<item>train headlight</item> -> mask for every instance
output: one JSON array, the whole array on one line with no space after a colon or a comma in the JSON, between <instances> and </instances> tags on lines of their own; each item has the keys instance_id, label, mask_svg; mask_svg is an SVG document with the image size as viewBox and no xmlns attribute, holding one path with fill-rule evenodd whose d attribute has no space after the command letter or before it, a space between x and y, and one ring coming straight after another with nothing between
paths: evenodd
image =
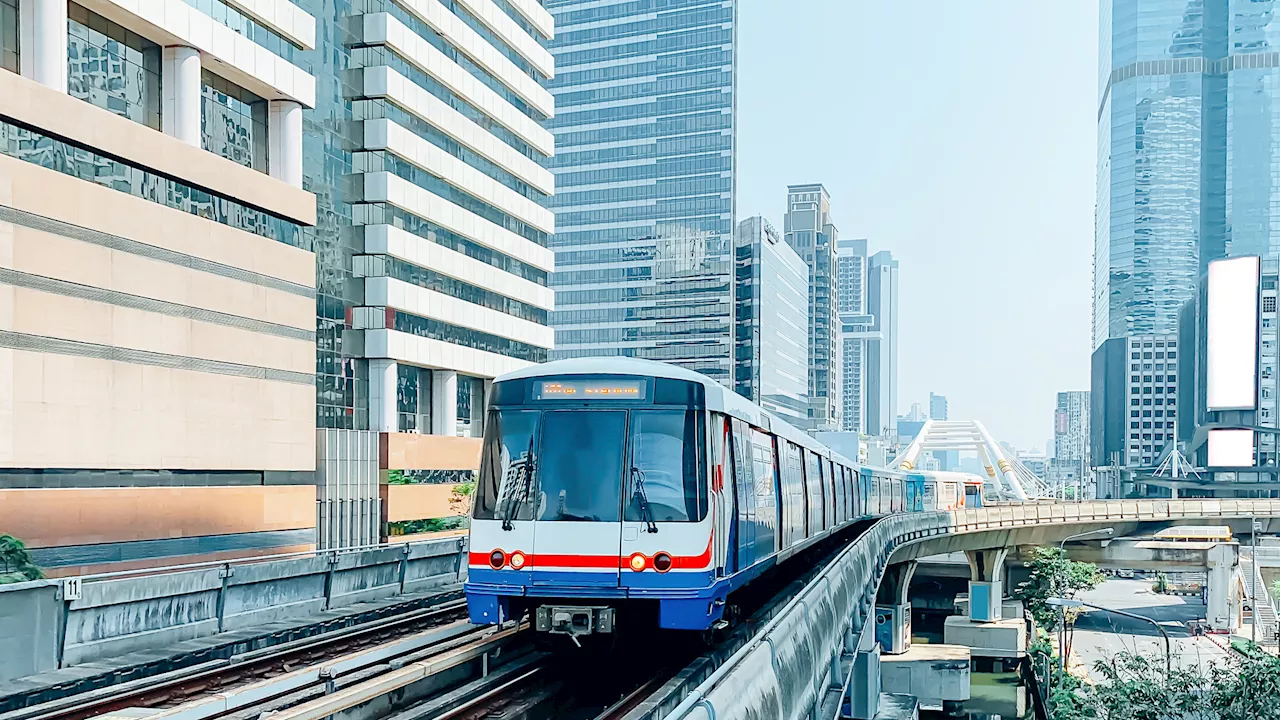
<instances>
[{"instance_id":1,"label":"train headlight","mask_svg":"<svg viewBox=\"0 0 1280 720\"><path fill-rule=\"evenodd\" d=\"M506 562L506 554L501 550L494 550L489 557L489 564L493 569L498 570L504 566Z\"/></svg>"},{"instance_id":2,"label":"train headlight","mask_svg":"<svg viewBox=\"0 0 1280 720\"><path fill-rule=\"evenodd\" d=\"M659 572L667 572L672 566L673 562L671 556L663 551L653 557L653 567Z\"/></svg>"},{"instance_id":3,"label":"train headlight","mask_svg":"<svg viewBox=\"0 0 1280 720\"><path fill-rule=\"evenodd\" d=\"M517 570L521 569L525 566L527 559L521 552L514 552L510 557L510 564L512 568Z\"/></svg>"},{"instance_id":4,"label":"train headlight","mask_svg":"<svg viewBox=\"0 0 1280 720\"><path fill-rule=\"evenodd\" d=\"M633 571L639 572L644 570L646 565L646 558L641 554L637 553L632 556L629 561L629 565Z\"/></svg>"}]
</instances>

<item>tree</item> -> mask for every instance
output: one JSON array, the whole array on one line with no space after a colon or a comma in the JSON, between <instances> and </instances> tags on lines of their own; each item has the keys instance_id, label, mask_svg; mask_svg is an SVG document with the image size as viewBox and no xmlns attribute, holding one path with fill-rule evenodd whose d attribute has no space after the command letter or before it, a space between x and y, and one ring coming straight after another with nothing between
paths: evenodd
<instances>
[{"instance_id":1,"label":"tree","mask_svg":"<svg viewBox=\"0 0 1280 720\"><path fill-rule=\"evenodd\" d=\"M1228 664L1215 665L1205 670L1198 662L1166 672L1164 659L1121 652L1112 658L1094 663L1095 684L1078 686L1075 700L1059 714L1056 705L1052 720L1076 720L1082 718L1101 720L1261 720L1265 718L1280 718L1280 660L1263 652L1232 658Z\"/></svg>"},{"instance_id":2,"label":"tree","mask_svg":"<svg viewBox=\"0 0 1280 720\"><path fill-rule=\"evenodd\" d=\"M0 584L30 581L44 578L43 572L33 562L22 541L8 534L0 534Z\"/></svg>"},{"instance_id":3,"label":"tree","mask_svg":"<svg viewBox=\"0 0 1280 720\"><path fill-rule=\"evenodd\" d=\"M1033 559L1025 565L1030 569L1030 578L1019 585L1014 595L1023 602L1038 626L1048 631L1057 630L1059 623L1059 609L1047 604L1046 599L1057 597L1072 597L1080 591L1093 589L1103 581L1104 577L1094 564L1071 561L1063 549L1055 547L1036 547Z\"/></svg>"}]
</instances>

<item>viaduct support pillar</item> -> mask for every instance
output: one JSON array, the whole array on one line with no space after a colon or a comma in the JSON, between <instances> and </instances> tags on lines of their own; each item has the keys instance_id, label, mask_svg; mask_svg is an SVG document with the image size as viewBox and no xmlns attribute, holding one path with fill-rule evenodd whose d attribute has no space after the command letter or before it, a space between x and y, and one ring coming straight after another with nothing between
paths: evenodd
<instances>
[{"instance_id":1,"label":"viaduct support pillar","mask_svg":"<svg viewBox=\"0 0 1280 720\"><path fill-rule=\"evenodd\" d=\"M1223 631L1234 631L1240 628L1242 604L1240 584L1237 579L1239 568L1239 546L1235 543L1221 543L1208 550L1207 597L1206 619L1208 623L1213 629Z\"/></svg>"},{"instance_id":2,"label":"viaduct support pillar","mask_svg":"<svg viewBox=\"0 0 1280 720\"><path fill-rule=\"evenodd\" d=\"M877 601L875 613L875 639L886 654L903 654L909 650L911 642L911 608L908 598L908 589L917 566L916 560L888 566L877 593Z\"/></svg>"},{"instance_id":3,"label":"viaduct support pillar","mask_svg":"<svg viewBox=\"0 0 1280 720\"><path fill-rule=\"evenodd\" d=\"M965 552L971 569L971 576L969 584L969 619L978 622L997 622L1001 620L1003 592L1004 565L1008 552L1008 548Z\"/></svg>"},{"instance_id":4,"label":"viaduct support pillar","mask_svg":"<svg viewBox=\"0 0 1280 720\"><path fill-rule=\"evenodd\" d=\"M841 717L856 720L873 720L878 712L881 687L880 647L876 640L875 626L870 622L866 622L857 642L847 703L842 708Z\"/></svg>"}]
</instances>

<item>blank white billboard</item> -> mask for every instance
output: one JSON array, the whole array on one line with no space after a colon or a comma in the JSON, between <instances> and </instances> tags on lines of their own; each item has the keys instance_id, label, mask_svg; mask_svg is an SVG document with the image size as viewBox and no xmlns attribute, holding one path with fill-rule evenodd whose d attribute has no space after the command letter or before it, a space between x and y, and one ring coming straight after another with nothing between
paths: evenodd
<instances>
[{"instance_id":1,"label":"blank white billboard","mask_svg":"<svg viewBox=\"0 0 1280 720\"><path fill-rule=\"evenodd\" d=\"M1208 467L1252 467L1254 463L1254 431L1249 429L1215 429L1209 431L1207 441Z\"/></svg>"},{"instance_id":2,"label":"blank white billboard","mask_svg":"<svg viewBox=\"0 0 1280 720\"><path fill-rule=\"evenodd\" d=\"M1208 269L1207 308L1207 369L1206 403L1208 411L1249 410L1256 408L1256 383L1258 316L1259 258L1254 255L1211 262Z\"/></svg>"}]
</instances>

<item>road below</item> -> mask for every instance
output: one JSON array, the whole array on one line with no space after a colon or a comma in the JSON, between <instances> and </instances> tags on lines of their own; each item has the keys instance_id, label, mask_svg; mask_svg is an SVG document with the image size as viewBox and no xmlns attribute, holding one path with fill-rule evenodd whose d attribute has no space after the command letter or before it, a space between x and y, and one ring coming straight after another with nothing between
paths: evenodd
<instances>
[{"instance_id":1,"label":"road below","mask_svg":"<svg viewBox=\"0 0 1280 720\"><path fill-rule=\"evenodd\" d=\"M1079 596L1081 600L1104 607L1122 610L1157 621L1170 636L1172 652L1176 665L1183 667L1198 665L1205 667L1226 662L1227 654L1217 642L1225 642L1225 637L1214 638L1190 635L1186 622L1205 618L1205 607L1200 599L1161 595L1151 592L1151 581L1113 579L1105 582L1096 589ZM1077 619L1074 632L1071 660L1078 673L1094 677L1093 665L1097 661L1110 659L1123 650L1161 660L1166 652L1163 638L1150 623L1096 610L1088 610Z\"/></svg>"}]
</instances>

